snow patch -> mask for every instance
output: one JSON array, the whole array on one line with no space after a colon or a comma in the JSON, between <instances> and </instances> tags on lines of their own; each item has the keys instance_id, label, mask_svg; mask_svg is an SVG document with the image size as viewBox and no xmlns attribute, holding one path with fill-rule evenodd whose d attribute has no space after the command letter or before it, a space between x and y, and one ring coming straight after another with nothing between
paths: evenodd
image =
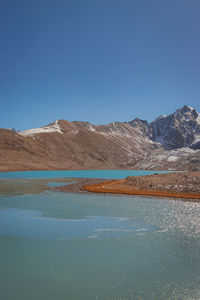
<instances>
[{"instance_id":1,"label":"snow patch","mask_svg":"<svg viewBox=\"0 0 200 300\"><path fill-rule=\"evenodd\" d=\"M164 155L160 154L162 155L157 155L156 157L158 161L161 161L166 159L166 155Z\"/></svg>"},{"instance_id":2,"label":"snow patch","mask_svg":"<svg viewBox=\"0 0 200 300\"><path fill-rule=\"evenodd\" d=\"M175 156L171 156L166 160L169 162L173 162L178 160L180 158Z\"/></svg>"},{"instance_id":3,"label":"snow patch","mask_svg":"<svg viewBox=\"0 0 200 300\"><path fill-rule=\"evenodd\" d=\"M196 120L197 124L200 125L200 114L198 114L198 116Z\"/></svg>"},{"instance_id":4,"label":"snow patch","mask_svg":"<svg viewBox=\"0 0 200 300\"><path fill-rule=\"evenodd\" d=\"M71 129L70 134L78 134L80 132L77 130L72 130Z\"/></svg>"},{"instance_id":5,"label":"snow patch","mask_svg":"<svg viewBox=\"0 0 200 300\"><path fill-rule=\"evenodd\" d=\"M62 132L58 123L58 120L56 120L53 124L46 126L38 128L34 128L29 130L19 132L20 135L27 136L31 136L37 134L44 133L48 133L57 132L61 134L63 134L63 132Z\"/></svg>"},{"instance_id":6,"label":"snow patch","mask_svg":"<svg viewBox=\"0 0 200 300\"><path fill-rule=\"evenodd\" d=\"M177 149L177 152L181 153L179 154L183 154L194 153L195 151L195 150L185 147L184 147L180 149Z\"/></svg>"},{"instance_id":7,"label":"snow patch","mask_svg":"<svg viewBox=\"0 0 200 300\"><path fill-rule=\"evenodd\" d=\"M199 142L200 140L200 135L195 135L195 139L193 143L193 144Z\"/></svg>"},{"instance_id":8,"label":"snow patch","mask_svg":"<svg viewBox=\"0 0 200 300\"><path fill-rule=\"evenodd\" d=\"M161 119L163 119L167 117L166 115L161 115L154 120L157 121Z\"/></svg>"},{"instance_id":9,"label":"snow patch","mask_svg":"<svg viewBox=\"0 0 200 300\"><path fill-rule=\"evenodd\" d=\"M93 132L95 131L95 130L91 124L89 127L89 130Z\"/></svg>"}]
</instances>

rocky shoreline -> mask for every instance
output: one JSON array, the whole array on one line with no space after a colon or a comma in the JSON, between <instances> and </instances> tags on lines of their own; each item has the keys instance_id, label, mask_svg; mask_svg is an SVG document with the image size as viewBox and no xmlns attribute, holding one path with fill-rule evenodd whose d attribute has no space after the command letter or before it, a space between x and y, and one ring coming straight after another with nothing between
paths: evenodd
<instances>
[{"instance_id":1,"label":"rocky shoreline","mask_svg":"<svg viewBox=\"0 0 200 300\"><path fill-rule=\"evenodd\" d=\"M192 172L171 173L147 175L143 176L131 176L121 180L90 179L77 178L75 183L65 186L58 187L54 189L61 192L68 192L81 193L85 192L102 193L117 194L138 195L157 196L161 197L165 197L180 198L190 200L200 201L200 171Z\"/></svg>"}]
</instances>

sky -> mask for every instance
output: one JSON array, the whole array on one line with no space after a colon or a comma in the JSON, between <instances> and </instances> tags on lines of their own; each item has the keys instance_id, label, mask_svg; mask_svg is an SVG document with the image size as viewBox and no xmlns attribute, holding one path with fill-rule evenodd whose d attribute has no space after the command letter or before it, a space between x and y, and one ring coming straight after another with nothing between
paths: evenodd
<instances>
[{"instance_id":1,"label":"sky","mask_svg":"<svg viewBox=\"0 0 200 300\"><path fill-rule=\"evenodd\" d=\"M200 112L200 0L194 0L70 0L0 0L0 128L7 128L13 127L22 130L43 126L59 119L88 121L95 124L101 124L117 121L129 121L137 117L151 121L161 114L169 114L184 105L190 105Z\"/></svg>"}]
</instances>

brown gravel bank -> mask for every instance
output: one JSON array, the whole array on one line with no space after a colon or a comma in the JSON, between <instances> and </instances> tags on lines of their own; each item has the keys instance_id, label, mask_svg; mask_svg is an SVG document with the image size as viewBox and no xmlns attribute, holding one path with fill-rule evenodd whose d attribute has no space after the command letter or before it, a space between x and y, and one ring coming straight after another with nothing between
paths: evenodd
<instances>
[{"instance_id":1,"label":"brown gravel bank","mask_svg":"<svg viewBox=\"0 0 200 300\"><path fill-rule=\"evenodd\" d=\"M183 198L200 200L200 171L196 172L170 173L162 174L158 174L142 176L127 177L126 179L109 181L98 183L91 185L84 185L81 190L98 193L130 194L128 195L144 195L164 197Z\"/></svg>"}]
</instances>

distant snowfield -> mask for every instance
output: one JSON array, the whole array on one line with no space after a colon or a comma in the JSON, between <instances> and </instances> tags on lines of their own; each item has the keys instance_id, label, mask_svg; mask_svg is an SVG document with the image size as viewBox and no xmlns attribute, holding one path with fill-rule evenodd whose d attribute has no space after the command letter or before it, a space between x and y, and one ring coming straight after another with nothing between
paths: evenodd
<instances>
[{"instance_id":1,"label":"distant snowfield","mask_svg":"<svg viewBox=\"0 0 200 300\"><path fill-rule=\"evenodd\" d=\"M175 156L170 156L167 160L167 161L172 162L176 161L180 158Z\"/></svg>"},{"instance_id":2,"label":"distant snowfield","mask_svg":"<svg viewBox=\"0 0 200 300\"><path fill-rule=\"evenodd\" d=\"M62 132L58 123L58 120L56 120L52 125L44 126L46 127L35 128L28 130L19 132L20 135L27 136L31 136L37 134L43 133L47 133L58 132L58 133L63 134L63 132Z\"/></svg>"}]
</instances>

